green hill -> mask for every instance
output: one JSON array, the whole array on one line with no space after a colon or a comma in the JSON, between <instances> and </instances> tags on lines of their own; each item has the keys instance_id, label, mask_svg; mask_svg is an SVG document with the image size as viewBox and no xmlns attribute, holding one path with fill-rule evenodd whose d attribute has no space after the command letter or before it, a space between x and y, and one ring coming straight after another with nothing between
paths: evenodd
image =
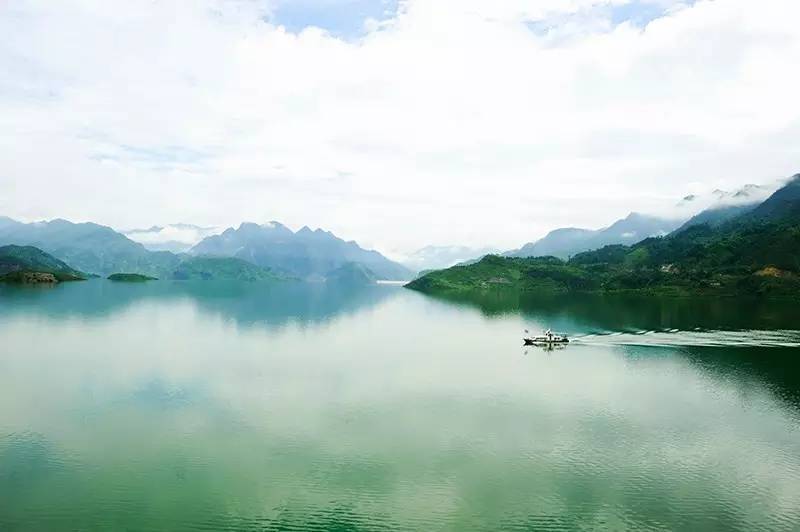
<instances>
[{"instance_id":1,"label":"green hill","mask_svg":"<svg viewBox=\"0 0 800 532\"><path fill-rule=\"evenodd\" d=\"M377 280L375 273L365 266L357 263L348 263L328 273L326 277L326 282L331 283L336 283L354 285L374 284Z\"/></svg>"},{"instance_id":2,"label":"green hill","mask_svg":"<svg viewBox=\"0 0 800 532\"><path fill-rule=\"evenodd\" d=\"M144 282L148 281L159 280L157 278L139 274L127 273L117 273L109 276L108 279L112 281L123 282Z\"/></svg>"},{"instance_id":3,"label":"green hill","mask_svg":"<svg viewBox=\"0 0 800 532\"><path fill-rule=\"evenodd\" d=\"M237 258L227 257L211 257L201 256L187 259L182 262L172 274L171 278L178 280L231 280L254 281L275 281L286 280L286 277L280 276L267 269Z\"/></svg>"},{"instance_id":4,"label":"green hill","mask_svg":"<svg viewBox=\"0 0 800 532\"><path fill-rule=\"evenodd\" d=\"M800 174L796 174L785 186L778 190L771 196L757 207L745 218L749 220L755 220L765 222L797 222L800 218Z\"/></svg>"},{"instance_id":5,"label":"green hill","mask_svg":"<svg viewBox=\"0 0 800 532\"><path fill-rule=\"evenodd\" d=\"M526 259L489 256L475 264L430 273L408 284L409 288L425 292L467 291L503 288L520 291L563 292L631 291L671 293L751 294L781 296L800 294L800 176L795 176L789 183L757 207L719 225L702 223L688 227L662 238L650 238L632 246L615 245L579 254L567 262L553 257Z\"/></svg>"},{"instance_id":6,"label":"green hill","mask_svg":"<svg viewBox=\"0 0 800 532\"><path fill-rule=\"evenodd\" d=\"M98 275L105 276L118 272L132 272L151 276L162 277L172 271L180 262L180 256L167 252L152 252L121 234L108 227L92 223L74 223L60 219L45 222L23 223L6 218L0 224L0 245L34 246L83 271Z\"/></svg>"},{"instance_id":7,"label":"green hill","mask_svg":"<svg viewBox=\"0 0 800 532\"><path fill-rule=\"evenodd\" d=\"M62 261L37 248L30 246L23 246L10 245L0 247L0 280L11 282L44 282L82 280L87 278L84 273L74 269ZM52 275L52 279L48 276L30 276L31 273Z\"/></svg>"}]
</instances>

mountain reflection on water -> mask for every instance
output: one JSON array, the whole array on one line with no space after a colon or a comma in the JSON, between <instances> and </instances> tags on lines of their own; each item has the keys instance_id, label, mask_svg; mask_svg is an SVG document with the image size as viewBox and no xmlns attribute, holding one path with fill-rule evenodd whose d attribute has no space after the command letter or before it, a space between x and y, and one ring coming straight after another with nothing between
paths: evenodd
<instances>
[{"instance_id":1,"label":"mountain reflection on water","mask_svg":"<svg viewBox=\"0 0 800 532\"><path fill-rule=\"evenodd\" d=\"M633 347L643 348L674 347L670 352L683 357L707 371L724 375L737 374L760 379L780 397L800 408L800 325L794 301L751 298L673 297L615 294L608 295L572 294L564 296L542 295L495 290L470 293L447 293L430 297L463 308L475 309L492 320L510 316L521 317L525 323L534 322L570 335L573 341L569 348L579 348L581 344L618 346L625 352L634 352Z\"/></svg>"},{"instance_id":2,"label":"mountain reflection on water","mask_svg":"<svg viewBox=\"0 0 800 532\"><path fill-rule=\"evenodd\" d=\"M77 283L63 283L59 285L25 287L0 285L0 314L27 312L45 315L52 318L103 318L120 312L134 305L167 303L174 304L188 303L196 306L200 311L218 315L244 326L253 325L280 326L289 322L306 323L324 322L342 314L351 314L375 305L390 296L397 287L382 285L359 285L292 282L276 283L225 281L156 281L145 283L116 283L98 279Z\"/></svg>"},{"instance_id":3,"label":"mountain reflection on water","mask_svg":"<svg viewBox=\"0 0 800 532\"><path fill-rule=\"evenodd\" d=\"M795 313L790 304L729 300L590 297L537 298L492 294L443 298L427 296L397 287L199 282L159 282L126 285L96 280L49 288L0 286L0 530L545 530L792 530L800 520L800 419L798 347L791 346ZM522 330L550 328L568 333L578 341L552 352L522 347ZM732 338L749 340L747 347L709 344Z\"/></svg>"}]
</instances>

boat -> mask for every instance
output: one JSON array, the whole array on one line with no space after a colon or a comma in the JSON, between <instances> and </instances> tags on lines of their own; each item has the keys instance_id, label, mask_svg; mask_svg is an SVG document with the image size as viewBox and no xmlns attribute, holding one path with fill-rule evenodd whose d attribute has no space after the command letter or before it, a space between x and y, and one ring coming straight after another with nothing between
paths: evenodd
<instances>
[{"instance_id":1,"label":"boat","mask_svg":"<svg viewBox=\"0 0 800 532\"><path fill-rule=\"evenodd\" d=\"M567 335L557 334L548 329L544 334L539 336L525 337L523 339L525 345L541 345L564 344L570 343Z\"/></svg>"}]
</instances>

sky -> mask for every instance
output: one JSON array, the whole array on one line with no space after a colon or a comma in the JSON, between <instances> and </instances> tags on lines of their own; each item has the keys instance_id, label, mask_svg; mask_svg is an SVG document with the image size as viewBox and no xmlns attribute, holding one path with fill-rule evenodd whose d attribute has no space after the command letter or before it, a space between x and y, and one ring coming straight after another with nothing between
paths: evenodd
<instances>
[{"instance_id":1,"label":"sky","mask_svg":"<svg viewBox=\"0 0 800 532\"><path fill-rule=\"evenodd\" d=\"M0 214L26 221L56 218L99 222L122 230L181 222L217 227L278 220L292 228L320 227L396 257L432 243L513 249L560 226L603 227L633 211L670 216L687 215L676 207L682 197L735 189L747 183L772 183L800 171L800 2L793 0L193 0L13 0L0 4Z\"/></svg>"}]
</instances>

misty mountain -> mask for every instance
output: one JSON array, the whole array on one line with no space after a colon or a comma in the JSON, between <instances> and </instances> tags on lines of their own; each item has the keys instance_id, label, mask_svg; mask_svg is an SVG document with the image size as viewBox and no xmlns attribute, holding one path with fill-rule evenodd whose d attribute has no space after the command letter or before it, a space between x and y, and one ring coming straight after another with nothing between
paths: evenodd
<instances>
[{"instance_id":1,"label":"misty mountain","mask_svg":"<svg viewBox=\"0 0 800 532\"><path fill-rule=\"evenodd\" d=\"M189 251L193 255L226 256L239 258L287 275L309 280L324 280L329 273L349 263L359 264L373 272L377 279L394 280L410 279L413 275L407 268L388 259L376 251L362 249L356 242L343 240L329 232L319 229L312 231L307 226L296 232L275 221L262 225L251 223L242 223L237 229L229 228L219 235L207 237Z\"/></svg>"},{"instance_id":2,"label":"misty mountain","mask_svg":"<svg viewBox=\"0 0 800 532\"><path fill-rule=\"evenodd\" d=\"M755 221L775 223L787 220L796 220L800 219L800 174L796 174L781 188L775 192L747 215L746 219Z\"/></svg>"},{"instance_id":3,"label":"misty mountain","mask_svg":"<svg viewBox=\"0 0 800 532\"><path fill-rule=\"evenodd\" d=\"M758 206L758 202L752 204L736 205L732 205L709 208L699 213L691 218L675 231L678 232L685 230L691 227L704 224L713 227L717 227L735 218L753 210Z\"/></svg>"},{"instance_id":4,"label":"misty mountain","mask_svg":"<svg viewBox=\"0 0 800 532\"><path fill-rule=\"evenodd\" d=\"M499 249L487 247L481 248L475 248L464 246L427 246L418 250L409 256L403 263L410 269L417 272L447 268L457 264L479 259L488 254L498 253Z\"/></svg>"},{"instance_id":5,"label":"misty mountain","mask_svg":"<svg viewBox=\"0 0 800 532\"><path fill-rule=\"evenodd\" d=\"M769 196L770 191L775 189L769 186L752 184L746 184L740 188L732 191L717 189L708 194L701 195L693 194L684 197L676 206L679 207L690 207L710 209L720 208L726 206L753 204L759 203L763 201Z\"/></svg>"},{"instance_id":6,"label":"misty mountain","mask_svg":"<svg viewBox=\"0 0 800 532\"><path fill-rule=\"evenodd\" d=\"M800 173L759 205L735 216L733 209L724 211L724 221L718 217L719 211L705 216L706 222L696 223L662 238L648 238L631 246L617 244L578 254L565 261L552 257L522 258L490 256L473 265L432 272L410 283L407 287L427 292L473 291L499 287L513 291L536 291L545 293L638 291L644 293L687 294L691 293L796 297L800 288Z\"/></svg>"},{"instance_id":7,"label":"misty mountain","mask_svg":"<svg viewBox=\"0 0 800 532\"><path fill-rule=\"evenodd\" d=\"M145 229L134 229L121 232L130 239L141 244L150 251L169 251L175 253L183 253L188 251L203 239L220 232L217 227L205 227L183 223L162 226L155 226Z\"/></svg>"},{"instance_id":8,"label":"misty mountain","mask_svg":"<svg viewBox=\"0 0 800 532\"><path fill-rule=\"evenodd\" d=\"M182 260L177 256L167 252L151 252L139 243L134 242L111 228L93 223L74 223L60 219L45 222L23 223L6 219L0 223L0 245L34 246L65 262L74 268L85 272L102 276L120 272L143 274L161 278L166 278Z\"/></svg>"},{"instance_id":9,"label":"misty mountain","mask_svg":"<svg viewBox=\"0 0 800 532\"><path fill-rule=\"evenodd\" d=\"M526 257L553 256L565 259L576 254L614 244L632 245L651 236L662 236L668 234L681 225L681 221L664 219L632 212L626 218L619 220L607 228L596 230L577 228L563 228L554 230L538 241L526 244L520 249L504 253L504 256L515 257Z\"/></svg>"},{"instance_id":10,"label":"misty mountain","mask_svg":"<svg viewBox=\"0 0 800 532\"><path fill-rule=\"evenodd\" d=\"M0 216L0 229L6 228L8 227L12 227L16 225L20 225L20 222L4 216Z\"/></svg>"},{"instance_id":11,"label":"misty mountain","mask_svg":"<svg viewBox=\"0 0 800 532\"><path fill-rule=\"evenodd\" d=\"M347 263L339 267L328 273L326 278L326 282L331 283L335 283L347 285L365 285L374 284L377 280L375 274L368 268L362 264L352 263Z\"/></svg>"}]
</instances>

